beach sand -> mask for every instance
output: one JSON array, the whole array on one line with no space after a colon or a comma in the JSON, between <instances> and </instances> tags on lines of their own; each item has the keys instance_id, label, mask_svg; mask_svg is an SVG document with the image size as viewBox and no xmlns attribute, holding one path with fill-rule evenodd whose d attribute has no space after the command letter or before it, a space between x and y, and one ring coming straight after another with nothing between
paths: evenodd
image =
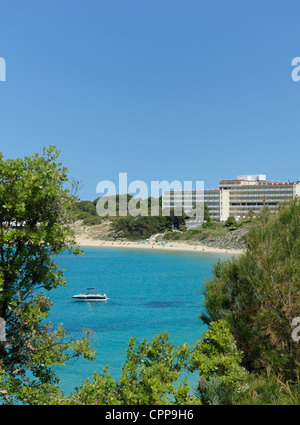
<instances>
[{"instance_id":1,"label":"beach sand","mask_svg":"<svg viewBox=\"0 0 300 425\"><path fill-rule=\"evenodd\" d=\"M76 240L79 246L84 247L84 246L95 247L107 247L124 248L131 249L129 248L140 249L148 249L164 251L181 251L202 253L225 254L240 255L244 253L244 250L229 249L212 247L198 244L193 245L181 242L176 242L172 241L167 243L147 241L143 243L142 242L116 241L107 241L97 240L89 238L77 237Z\"/></svg>"}]
</instances>

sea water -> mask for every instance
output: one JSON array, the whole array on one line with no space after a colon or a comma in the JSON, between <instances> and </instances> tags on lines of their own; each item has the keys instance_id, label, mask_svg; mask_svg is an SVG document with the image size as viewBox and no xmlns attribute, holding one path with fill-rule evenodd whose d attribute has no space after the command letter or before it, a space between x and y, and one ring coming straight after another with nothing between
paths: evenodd
<instances>
[{"instance_id":1,"label":"sea water","mask_svg":"<svg viewBox=\"0 0 300 425\"><path fill-rule=\"evenodd\" d=\"M65 271L66 285L51 291L53 304L49 317L54 326L63 323L63 327L74 336L87 328L93 331L93 345L97 352L97 358L92 362L82 358L68 362L63 367L59 366L55 369L60 380L60 387L67 395L95 372L100 373L107 364L114 379L120 379L122 366L126 358L126 352L131 335L139 342L145 338L149 341L162 332L168 332L171 342L176 346L187 342L190 346L200 338L206 329L199 316L203 308L203 298L199 291L203 286L205 280L211 278L213 266L220 257L221 261L228 259L229 255L187 252L156 250L95 247L84 247L85 255L78 256L62 253L58 258L58 263ZM107 302L83 302L72 299L72 295L85 292L87 287L97 287L97 292L106 293L109 299ZM195 387L195 376L191 380Z\"/></svg>"}]
</instances>

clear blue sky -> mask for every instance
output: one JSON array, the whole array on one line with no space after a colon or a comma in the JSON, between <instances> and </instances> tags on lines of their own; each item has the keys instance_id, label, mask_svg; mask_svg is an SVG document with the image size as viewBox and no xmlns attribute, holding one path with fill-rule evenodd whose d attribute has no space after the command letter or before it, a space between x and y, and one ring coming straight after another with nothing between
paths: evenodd
<instances>
[{"instance_id":1,"label":"clear blue sky","mask_svg":"<svg viewBox=\"0 0 300 425\"><path fill-rule=\"evenodd\" d=\"M119 172L128 172L128 182L135 180L204 180L205 188L217 188L220 178L234 178L239 174L267 174L267 179L283 181L300 179L299 166L300 142L300 83L291 79L291 60L300 54L300 0L221 0L0 0L0 56L6 60L7 82L0 82L0 148L6 159L40 152L43 146L56 145L61 152L61 160L69 169L70 175L83 182L80 199L96 199L96 184L102 180L113 180L117 185Z\"/></svg>"}]
</instances>

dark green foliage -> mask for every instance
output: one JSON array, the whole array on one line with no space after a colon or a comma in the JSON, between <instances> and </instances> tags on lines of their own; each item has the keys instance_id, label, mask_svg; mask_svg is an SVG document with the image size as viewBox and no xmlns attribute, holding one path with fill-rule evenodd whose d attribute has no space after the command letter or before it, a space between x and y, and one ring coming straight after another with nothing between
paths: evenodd
<instances>
[{"instance_id":1,"label":"dark green foliage","mask_svg":"<svg viewBox=\"0 0 300 425\"><path fill-rule=\"evenodd\" d=\"M132 195L128 194L118 194L114 197L112 196L111 198L114 199L114 200L116 204L116 210L117 216L119 215L120 207L120 201L126 199L126 203L128 204L129 202L133 197ZM95 206L95 209L98 201L101 197L97 198L91 203ZM108 195L107 199L109 199L110 198Z\"/></svg>"},{"instance_id":2,"label":"dark green foliage","mask_svg":"<svg viewBox=\"0 0 300 425\"><path fill-rule=\"evenodd\" d=\"M236 343L227 323L223 320L215 322L211 322L210 327L204 334L201 340L195 344L190 361L190 371L198 370L199 376L198 393L202 404L234 404L243 397L248 389L248 384L249 374L241 364L243 353L237 349Z\"/></svg>"},{"instance_id":3,"label":"dark green foliage","mask_svg":"<svg viewBox=\"0 0 300 425\"><path fill-rule=\"evenodd\" d=\"M55 261L56 255L65 250L77 255L81 251L76 247L74 236L70 226L73 220L76 198L64 187L67 181L67 169L57 162L58 154L54 147L44 149L42 157L36 154L29 157L4 161L0 155L0 315L6 322L6 342L0 342L0 396L8 403L13 403L14 399L24 401L28 400L30 390L35 391L55 384L56 378L51 366L62 364L68 359L82 354L88 358L93 358L94 352L89 348L89 338L83 338L78 341L66 341L66 332L60 327L52 330L51 324L45 324L51 304L50 298L45 295L45 292L64 284L63 272Z\"/></svg>"},{"instance_id":4,"label":"dark green foliage","mask_svg":"<svg viewBox=\"0 0 300 425\"><path fill-rule=\"evenodd\" d=\"M112 222L112 226L116 233L119 233L118 236L124 238L135 240L144 239L149 237L153 234L162 232L166 229L167 223L166 217L158 216L159 217L141 216L136 217L129 216L125 217L120 217Z\"/></svg>"},{"instance_id":5,"label":"dark green foliage","mask_svg":"<svg viewBox=\"0 0 300 425\"><path fill-rule=\"evenodd\" d=\"M77 209L82 212L85 212L91 215L96 215L96 209L94 205L91 201L78 201L76 205Z\"/></svg>"},{"instance_id":6,"label":"dark green foliage","mask_svg":"<svg viewBox=\"0 0 300 425\"><path fill-rule=\"evenodd\" d=\"M161 207L159 216L151 216L151 204L148 198L148 215L144 216L139 215L136 217L129 215L115 218L112 222L112 227L115 231L115 237L119 237L134 240L138 240L148 238L154 234L164 232L168 229L184 229L186 217L184 213L181 215L176 215L173 208L170 211L170 215L166 216L162 215Z\"/></svg>"},{"instance_id":7,"label":"dark green foliage","mask_svg":"<svg viewBox=\"0 0 300 425\"><path fill-rule=\"evenodd\" d=\"M182 210L182 214L175 214L174 209L170 209L170 213L165 216L162 211L162 197L157 199L149 197L145 200L136 199L135 206L137 210L141 209L142 213L135 216L131 214L130 205L132 208L135 200L129 193L124 195L116 195L116 197L108 197L104 205L104 209L108 208L110 201L116 202L116 206L115 215L108 214L104 217L98 217L96 209L97 202L100 198L95 199L93 202L87 201L81 201L77 203L77 220L83 220L83 225L91 225L100 224L104 218L112 221L111 227L115 232L114 236L118 238L123 238L135 240L148 238L153 234L163 232L169 229L185 229L186 216ZM124 215L124 211L120 212L120 207L121 197L126 200L127 208ZM152 216L151 205L158 202L158 216Z\"/></svg>"},{"instance_id":8,"label":"dark green foliage","mask_svg":"<svg viewBox=\"0 0 300 425\"><path fill-rule=\"evenodd\" d=\"M187 217L182 208L181 212L178 214L173 207L170 210L170 214L166 216L165 215L167 229L168 228L175 229L179 229L184 228Z\"/></svg>"},{"instance_id":9,"label":"dark green foliage","mask_svg":"<svg viewBox=\"0 0 300 425\"><path fill-rule=\"evenodd\" d=\"M83 225L91 226L96 225L98 225L102 223L102 218L98 216L89 216L83 219Z\"/></svg>"},{"instance_id":10,"label":"dark green foliage","mask_svg":"<svg viewBox=\"0 0 300 425\"><path fill-rule=\"evenodd\" d=\"M238 224L234 216L229 216L226 221L224 225L224 227L228 227L231 230L236 230L234 229L238 228Z\"/></svg>"},{"instance_id":11,"label":"dark green foliage","mask_svg":"<svg viewBox=\"0 0 300 425\"><path fill-rule=\"evenodd\" d=\"M238 404L243 405L300 405L300 381L298 377L296 381L285 381L281 375L273 372L270 367L267 367L266 371L260 374L250 374L248 380L248 389L239 399Z\"/></svg>"},{"instance_id":12,"label":"dark green foliage","mask_svg":"<svg viewBox=\"0 0 300 425\"><path fill-rule=\"evenodd\" d=\"M91 226L94 225L101 224L102 220L102 218L97 215L96 207L95 206L93 202L89 201L78 201L76 205L76 209L77 213L76 218L78 220L83 220L83 225Z\"/></svg>"},{"instance_id":13,"label":"dark green foliage","mask_svg":"<svg viewBox=\"0 0 300 425\"><path fill-rule=\"evenodd\" d=\"M208 229L212 229L216 228L216 223L210 222L212 221L206 221L208 222L203 222L202 224L202 228L205 229L210 228Z\"/></svg>"},{"instance_id":14,"label":"dark green foliage","mask_svg":"<svg viewBox=\"0 0 300 425\"><path fill-rule=\"evenodd\" d=\"M98 404L143 405L178 404L199 404L199 400L190 394L190 390L186 380L181 380L178 386L176 384L181 372L186 366L190 352L186 344L176 348L171 344L168 334L160 334L149 343L144 339L138 346L134 337L130 339L126 360L123 366L121 378L117 381L112 378L106 367L101 374L94 373L92 382L89 378L69 397L68 404Z\"/></svg>"},{"instance_id":15,"label":"dark green foliage","mask_svg":"<svg viewBox=\"0 0 300 425\"><path fill-rule=\"evenodd\" d=\"M204 221L208 223L209 222L211 221L211 216L210 218L209 210L207 204L204 204Z\"/></svg>"},{"instance_id":16,"label":"dark green foliage","mask_svg":"<svg viewBox=\"0 0 300 425\"><path fill-rule=\"evenodd\" d=\"M215 266L212 279L206 283L204 290L206 311L201 317L205 323L221 319L226 319L230 326L239 348L243 350L244 356L243 364L251 371L264 371L269 365L274 373L279 372L286 379L296 379L300 361L300 345L291 338L291 323L293 318L300 316L300 201L296 200L281 206L278 214L272 215L266 208L257 221L253 224L246 238L247 248L246 254L237 259Z\"/></svg>"}]
</instances>

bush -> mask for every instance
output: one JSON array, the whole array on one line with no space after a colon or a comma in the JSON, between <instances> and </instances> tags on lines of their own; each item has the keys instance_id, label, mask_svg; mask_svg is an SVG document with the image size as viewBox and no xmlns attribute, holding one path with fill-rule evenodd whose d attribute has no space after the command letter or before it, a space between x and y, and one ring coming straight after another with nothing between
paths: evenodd
<instances>
[{"instance_id":1,"label":"bush","mask_svg":"<svg viewBox=\"0 0 300 425\"><path fill-rule=\"evenodd\" d=\"M83 224L88 226L97 225L102 223L102 218L101 218L98 216L90 216L86 217L83 221Z\"/></svg>"},{"instance_id":2,"label":"bush","mask_svg":"<svg viewBox=\"0 0 300 425\"><path fill-rule=\"evenodd\" d=\"M159 233L165 230L166 226L166 218L162 216L153 217L149 216L140 216L136 217L129 216L125 217L121 217L117 219L112 222L112 226L113 228L119 236L133 240L145 239L151 236L152 234Z\"/></svg>"},{"instance_id":3,"label":"bush","mask_svg":"<svg viewBox=\"0 0 300 425\"><path fill-rule=\"evenodd\" d=\"M203 222L202 227L203 229L210 228L215 228L215 223L211 222Z\"/></svg>"},{"instance_id":4,"label":"bush","mask_svg":"<svg viewBox=\"0 0 300 425\"><path fill-rule=\"evenodd\" d=\"M224 225L224 227L235 228L237 228L238 224L234 216L229 216L226 221Z\"/></svg>"},{"instance_id":5,"label":"bush","mask_svg":"<svg viewBox=\"0 0 300 425\"><path fill-rule=\"evenodd\" d=\"M233 404L239 400L245 393L248 389L248 382L249 374L241 364L243 352L238 350L234 338L229 329L228 324L223 320L212 322L209 329L204 334L203 338L194 345L194 350L190 362L190 371L198 370L199 376L198 393L202 404Z\"/></svg>"},{"instance_id":6,"label":"bush","mask_svg":"<svg viewBox=\"0 0 300 425\"><path fill-rule=\"evenodd\" d=\"M79 212L87 213L90 215L96 216L96 209L94 205L91 201L79 201L76 205L77 208Z\"/></svg>"},{"instance_id":7,"label":"bush","mask_svg":"<svg viewBox=\"0 0 300 425\"><path fill-rule=\"evenodd\" d=\"M300 199L281 205L278 214L273 214L267 209L263 210L261 215L251 227L246 238L247 251L244 255L223 264L219 263L214 267L213 278L206 283L204 289L206 311L201 316L202 320L207 324L214 320L224 319L228 322L237 342L237 347L245 352L243 363L249 371L263 371L269 365L275 373L281 373L284 379L296 379L300 360L300 345L291 338L291 323L293 318L300 316Z\"/></svg>"}]
</instances>

